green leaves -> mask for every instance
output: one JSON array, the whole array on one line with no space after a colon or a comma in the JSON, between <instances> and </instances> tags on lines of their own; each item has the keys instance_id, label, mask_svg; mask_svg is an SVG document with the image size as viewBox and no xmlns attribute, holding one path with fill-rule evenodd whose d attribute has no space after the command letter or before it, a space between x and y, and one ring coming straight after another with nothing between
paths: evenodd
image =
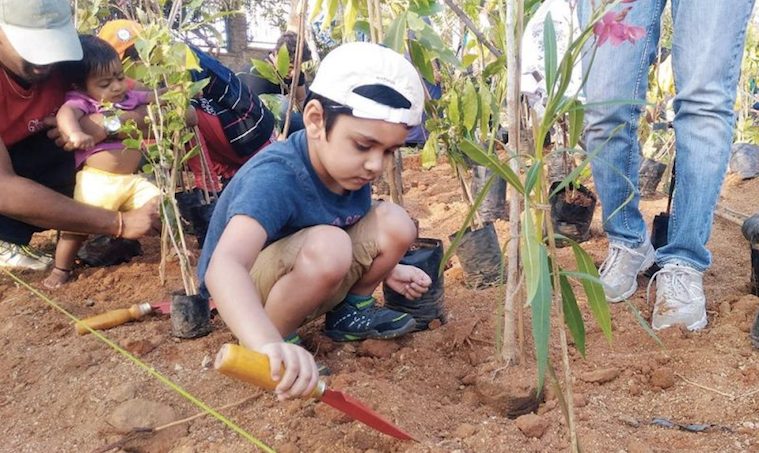
<instances>
[{"instance_id":1,"label":"green leaves","mask_svg":"<svg viewBox=\"0 0 759 453\"><path fill-rule=\"evenodd\" d=\"M567 326L574 341L576 347L582 356L585 357L585 331L583 319L575 297L574 292L568 279L565 275L560 275L561 294L562 298L562 304L564 315L564 321Z\"/></svg>"},{"instance_id":2,"label":"green leaves","mask_svg":"<svg viewBox=\"0 0 759 453\"><path fill-rule=\"evenodd\" d=\"M276 68L279 75L283 77L289 72L290 62L290 58L289 51L286 45L284 43L277 52Z\"/></svg>"},{"instance_id":3,"label":"green leaves","mask_svg":"<svg viewBox=\"0 0 759 453\"><path fill-rule=\"evenodd\" d=\"M582 279L581 282L587 296L589 307L599 326L609 342L612 340L612 332L611 319L609 310L602 284L598 281L599 275L597 270L591 258L583 248L573 240L571 244L579 272L586 274L595 279Z\"/></svg>"},{"instance_id":4,"label":"green leaves","mask_svg":"<svg viewBox=\"0 0 759 453\"><path fill-rule=\"evenodd\" d=\"M280 80L275 69L271 64L266 61L257 59L251 59L252 66L259 75L267 80L272 83L278 85L280 84Z\"/></svg>"},{"instance_id":5,"label":"green leaves","mask_svg":"<svg viewBox=\"0 0 759 453\"><path fill-rule=\"evenodd\" d=\"M479 98L473 84L472 84L471 80L467 80L462 95L463 123L465 130L472 132L476 123L478 110Z\"/></svg>"},{"instance_id":6,"label":"green leaves","mask_svg":"<svg viewBox=\"0 0 759 453\"><path fill-rule=\"evenodd\" d=\"M383 44L392 49L400 53L405 52L405 40L407 32L407 13L404 12L393 20L387 30Z\"/></svg>"},{"instance_id":7,"label":"green leaves","mask_svg":"<svg viewBox=\"0 0 759 453\"><path fill-rule=\"evenodd\" d=\"M431 168L437 164L438 144L437 142L438 138L437 134L433 132L429 136L425 143L424 147L421 152L420 157L422 168L426 170Z\"/></svg>"},{"instance_id":8,"label":"green leaves","mask_svg":"<svg viewBox=\"0 0 759 453\"><path fill-rule=\"evenodd\" d=\"M548 343L550 335L550 323L551 301L552 295L547 251L545 245L540 239L531 213L527 211L523 216L522 229L522 262L527 293L527 300L531 307L532 315L532 332L535 345L535 349L538 372L538 388L542 388L548 361Z\"/></svg>"},{"instance_id":9,"label":"green leaves","mask_svg":"<svg viewBox=\"0 0 759 453\"><path fill-rule=\"evenodd\" d=\"M487 153L479 146L468 139L465 139L460 142L461 151L477 163L487 167L514 187L520 193L524 195L525 191L520 179L509 166L507 162L500 161L497 156L491 153Z\"/></svg>"}]
</instances>

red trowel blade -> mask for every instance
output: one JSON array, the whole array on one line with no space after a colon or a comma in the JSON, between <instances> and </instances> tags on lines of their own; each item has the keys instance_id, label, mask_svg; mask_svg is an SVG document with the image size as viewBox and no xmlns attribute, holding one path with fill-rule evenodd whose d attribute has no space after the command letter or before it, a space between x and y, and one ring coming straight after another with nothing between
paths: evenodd
<instances>
[{"instance_id":1,"label":"red trowel blade","mask_svg":"<svg viewBox=\"0 0 759 453\"><path fill-rule=\"evenodd\" d=\"M374 429L398 439L405 440L415 440L412 436L361 403L357 400L337 390L326 389L321 397L321 401Z\"/></svg>"},{"instance_id":2,"label":"red trowel blade","mask_svg":"<svg viewBox=\"0 0 759 453\"><path fill-rule=\"evenodd\" d=\"M151 304L151 308L156 312L162 314L171 314L171 300L166 300L153 304ZM216 310L216 306L213 300L209 300L210 310L212 311Z\"/></svg>"}]
</instances>

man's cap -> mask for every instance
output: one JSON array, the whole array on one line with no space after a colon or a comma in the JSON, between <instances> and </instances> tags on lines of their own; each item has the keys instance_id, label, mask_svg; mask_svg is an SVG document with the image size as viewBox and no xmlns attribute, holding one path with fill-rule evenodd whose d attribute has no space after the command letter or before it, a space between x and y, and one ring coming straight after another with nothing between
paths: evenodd
<instances>
[{"instance_id":1,"label":"man's cap","mask_svg":"<svg viewBox=\"0 0 759 453\"><path fill-rule=\"evenodd\" d=\"M82 59L82 50L78 36L73 23L71 6L68 0L0 0L0 27L16 52L25 60L36 65L46 65L62 61L77 61Z\"/></svg>"},{"instance_id":2,"label":"man's cap","mask_svg":"<svg viewBox=\"0 0 759 453\"><path fill-rule=\"evenodd\" d=\"M106 22L102 27L97 36L109 43L117 52L122 60L126 50L136 42L138 34L142 31L142 27L134 21L122 19Z\"/></svg>"},{"instance_id":3,"label":"man's cap","mask_svg":"<svg viewBox=\"0 0 759 453\"><path fill-rule=\"evenodd\" d=\"M421 80L413 65L400 54L388 48L375 44L363 42L355 42L341 45L332 51L324 58L319 67L310 91L337 103L351 108L353 116L366 119L373 119L413 126L421 124L425 96ZM395 92L402 98L400 104L396 102L388 103L381 94L383 90L374 90L377 86L391 89L386 91Z\"/></svg>"}]
</instances>

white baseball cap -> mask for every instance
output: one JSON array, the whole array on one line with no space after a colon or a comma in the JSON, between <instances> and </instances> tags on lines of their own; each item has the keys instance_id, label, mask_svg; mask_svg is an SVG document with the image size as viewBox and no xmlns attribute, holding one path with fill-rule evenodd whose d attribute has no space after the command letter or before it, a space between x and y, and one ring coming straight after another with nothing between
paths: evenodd
<instances>
[{"instance_id":1,"label":"white baseball cap","mask_svg":"<svg viewBox=\"0 0 759 453\"><path fill-rule=\"evenodd\" d=\"M15 50L24 60L36 65L46 65L62 61L76 61L82 59L82 48L72 20L72 10L68 0L0 0L0 27Z\"/></svg>"},{"instance_id":2,"label":"white baseball cap","mask_svg":"<svg viewBox=\"0 0 759 453\"><path fill-rule=\"evenodd\" d=\"M421 80L413 65L400 54L388 48L375 44L363 42L354 42L341 45L329 53L322 61L318 69L313 84L309 87L310 91L352 109L353 116L366 119L373 119L415 126L421 123L425 96ZM398 93L404 100L403 107L391 106L378 97L367 97L365 88L378 85L384 86Z\"/></svg>"}]
</instances>

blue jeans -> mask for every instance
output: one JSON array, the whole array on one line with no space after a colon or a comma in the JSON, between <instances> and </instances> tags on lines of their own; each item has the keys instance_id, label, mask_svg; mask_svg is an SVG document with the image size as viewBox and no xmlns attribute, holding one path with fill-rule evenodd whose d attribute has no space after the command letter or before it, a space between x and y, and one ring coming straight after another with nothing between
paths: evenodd
<instances>
[{"instance_id":1,"label":"blue jeans","mask_svg":"<svg viewBox=\"0 0 759 453\"><path fill-rule=\"evenodd\" d=\"M667 245L657 250L657 264L681 263L703 272L711 263L711 254L705 247L711 231L714 210L729 160L735 116L733 110L747 24L755 0L671 0L674 30L672 54L677 93L674 100L676 147L676 182ZM589 154L601 149L592 163L593 177L603 208L604 227L611 242L633 247L639 247L648 237L639 206L638 173L641 160L637 132L643 104L617 104L591 107L586 112L585 138ZM659 38L660 20L666 0L638 0L633 6L625 22L646 28L646 35L634 44L627 42L613 48L608 42L595 53L585 89L588 103L616 100L644 100L647 91L649 67L655 58ZM587 24L590 14L591 0L580 0L580 21ZM588 52L583 63L587 67L591 62L592 52ZM632 201L624 203L632 194Z\"/></svg>"}]
</instances>

